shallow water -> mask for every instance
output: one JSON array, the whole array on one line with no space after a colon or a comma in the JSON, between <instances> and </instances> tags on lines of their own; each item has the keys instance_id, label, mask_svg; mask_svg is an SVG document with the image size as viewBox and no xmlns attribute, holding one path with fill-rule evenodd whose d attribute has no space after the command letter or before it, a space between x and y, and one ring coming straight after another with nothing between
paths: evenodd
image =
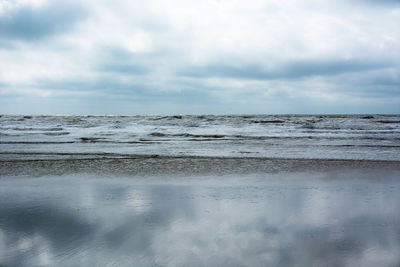
<instances>
[{"instance_id":1,"label":"shallow water","mask_svg":"<svg viewBox=\"0 0 400 267\"><path fill-rule=\"evenodd\" d=\"M275 174L228 176L155 177L139 178L110 177L106 178L83 175L33 178L27 177L1 177L0 182L0 265L7 266L190 266L400 266L400 182L395 174L384 177L365 177L361 174L335 175L327 173L280 173Z\"/></svg>"}]
</instances>

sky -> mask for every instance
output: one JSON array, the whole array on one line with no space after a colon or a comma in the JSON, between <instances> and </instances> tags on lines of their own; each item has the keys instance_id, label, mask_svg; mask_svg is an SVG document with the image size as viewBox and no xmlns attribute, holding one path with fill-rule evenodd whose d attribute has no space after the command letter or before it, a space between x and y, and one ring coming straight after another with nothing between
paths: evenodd
<instances>
[{"instance_id":1,"label":"sky","mask_svg":"<svg viewBox=\"0 0 400 267\"><path fill-rule=\"evenodd\" d=\"M316 114L373 113L400 114L400 0L250 0L246 1L226 0L149 0L143 1L107 0L0 0L0 114L7 114L215 114L286 114L291 113Z\"/></svg>"}]
</instances>

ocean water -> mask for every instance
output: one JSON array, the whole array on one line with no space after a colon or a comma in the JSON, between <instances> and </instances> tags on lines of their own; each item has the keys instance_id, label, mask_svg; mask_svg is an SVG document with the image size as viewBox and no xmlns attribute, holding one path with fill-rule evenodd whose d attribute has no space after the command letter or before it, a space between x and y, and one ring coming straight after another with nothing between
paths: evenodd
<instances>
[{"instance_id":1,"label":"ocean water","mask_svg":"<svg viewBox=\"0 0 400 267\"><path fill-rule=\"evenodd\" d=\"M115 158L136 155L228 157L331 159L387 160L400 160L400 116L394 115L343 115L329 116L307 115L219 116L210 115L196 116L31 116L14 116L2 115L0 119L0 157L4 160L35 158L101 158L108 157Z\"/></svg>"}]
</instances>

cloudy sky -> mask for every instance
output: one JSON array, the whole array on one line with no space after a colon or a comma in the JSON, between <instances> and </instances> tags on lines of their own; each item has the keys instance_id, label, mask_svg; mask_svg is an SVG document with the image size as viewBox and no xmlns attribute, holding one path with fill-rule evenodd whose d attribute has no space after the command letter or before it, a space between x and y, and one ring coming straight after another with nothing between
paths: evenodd
<instances>
[{"instance_id":1,"label":"cloudy sky","mask_svg":"<svg viewBox=\"0 0 400 267\"><path fill-rule=\"evenodd\" d=\"M99 0L76 1L72 0L0 0L0 113L16 114L217 114L294 113L400 113L400 0L252 0L246 1L226 0L156 0L138 1L116 0L111 1Z\"/></svg>"}]
</instances>

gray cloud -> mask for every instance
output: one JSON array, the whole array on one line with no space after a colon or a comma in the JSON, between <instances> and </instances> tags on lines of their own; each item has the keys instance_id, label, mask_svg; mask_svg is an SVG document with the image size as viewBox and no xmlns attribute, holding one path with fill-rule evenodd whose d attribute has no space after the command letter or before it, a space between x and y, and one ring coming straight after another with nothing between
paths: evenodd
<instances>
[{"instance_id":1,"label":"gray cloud","mask_svg":"<svg viewBox=\"0 0 400 267\"><path fill-rule=\"evenodd\" d=\"M110 64L99 66L98 69L100 71L110 72L126 74L137 75L149 73L149 69L145 66L141 66L133 64L121 64L115 63L117 64Z\"/></svg>"},{"instance_id":2,"label":"gray cloud","mask_svg":"<svg viewBox=\"0 0 400 267\"><path fill-rule=\"evenodd\" d=\"M362 3L371 4L382 6L393 5L400 5L400 0L355 0Z\"/></svg>"},{"instance_id":3,"label":"gray cloud","mask_svg":"<svg viewBox=\"0 0 400 267\"><path fill-rule=\"evenodd\" d=\"M147 74L151 72L154 67L150 66L154 63L152 59L152 54L148 55L148 54L142 55L144 54L130 52L122 48L116 47L107 47L101 49L97 54L99 55L99 59L93 64L93 68L97 71L114 73L136 75Z\"/></svg>"},{"instance_id":4,"label":"gray cloud","mask_svg":"<svg viewBox=\"0 0 400 267\"><path fill-rule=\"evenodd\" d=\"M55 1L51 1L51 3L42 7L35 9L29 6L26 6L9 10L0 16L0 36L5 39L36 40L70 30L76 23L85 17L86 11L82 6L78 6L67 2Z\"/></svg>"},{"instance_id":5,"label":"gray cloud","mask_svg":"<svg viewBox=\"0 0 400 267\"><path fill-rule=\"evenodd\" d=\"M91 93L87 95L81 95L80 98L85 98L88 100L97 101L101 99L115 99L135 101L139 101L145 103L163 101L175 103L183 102L186 103L210 103L217 104L214 98L210 96L209 92L212 88L207 87L196 81L174 80L164 86L167 88L176 88L173 91L165 90L147 82L141 81L126 83L122 82L117 79L107 78L102 78L91 82L86 80L38 80L31 84L24 85L25 87L38 88L46 90L50 90L56 94L51 98L65 98L64 92L78 93L84 91ZM6 84L0 84L0 87L10 88L14 85ZM3 96L17 96L19 94L11 93ZM126 72L130 75L134 75L134 72Z\"/></svg>"},{"instance_id":6,"label":"gray cloud","mask_svg":"<svg viewBox=\"0 0 400 267\"><path fill-rule=\"evenodd\" d=\"M278 79L294 79L312 76L328 76L349 73L360 72L388 67L390 64L385 62L381 63L369 62L363 62L359 60L307 60L302 61L296 61L285 63L280 66L269 69L256 65L246 65L238 66L222 64L212 64L198 67L196 66L191 67L186 70L181 72L181 75L193 77L221 77L230 78L253 79L263 80Z\"/></svg>"}]
</instances>

